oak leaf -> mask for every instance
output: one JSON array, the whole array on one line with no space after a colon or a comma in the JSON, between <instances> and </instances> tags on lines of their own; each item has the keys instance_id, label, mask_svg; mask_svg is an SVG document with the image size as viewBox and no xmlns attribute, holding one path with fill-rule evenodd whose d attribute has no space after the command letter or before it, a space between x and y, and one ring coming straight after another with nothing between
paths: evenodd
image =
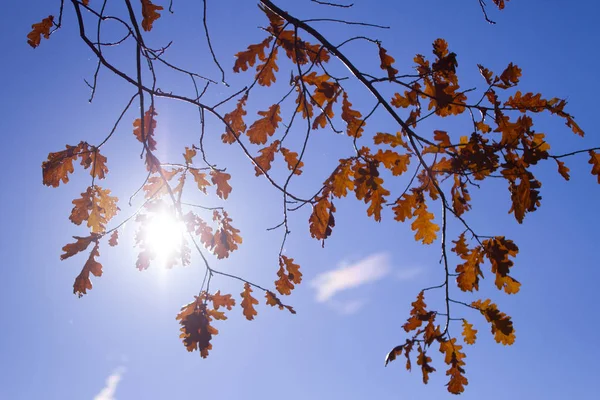
<instances>
[{"instance_id":1,"label":"oak leaf","mask_svg":"<svg viewBox=\"0 0 600 400\"><path fill-rule=\"evenodd\" d=\"M91 274L99 278L102 274L102 265L97 262L95 258L99 256L99 245L96 240L96 243L90 254L90 255L83 268L80 274L76 278L73 287L73 293L78 295L78 297L81 297L88 292L86 291L92 289L92 284L89 275Z\"/></svg>"},{"instance_id":2,"label":"oak leaf","mask_svg":"<svg viewBox=\"0 0 600 400\"><path fill-rule=\"evenodd\" d=\"M97 242L99 235L95 234L91 234L90 236L84 237L74 236L73 238L77 241L74 243L70 243L64 246L62 249L64 252L60 257L61 260L64 260L78 253L87 249L89 245L92 241Z\"/></svg>"},{"instance_id":3,"label":"oak leaf","mask_svg":"<svg viewBox=\"0 0 600 400\"><path fill-rule=\"evenodd\" d=\"M201 357L206 358L212 348L211 342L213 335L218 334L218 330L211 326L210 323L214 314L207 310L206 305L202 303L201 298L197 297L195 301L182 307L180 312L176 318L182 326L180 329L181 332L180 337L183 341L184 345L189 352L196 350L200 351Z\"/></svg>"},{"instance_id":4,"label":"oak leaf","mask_svg":"<svg viewBox=\"0 0 600 400\"><path fill-rule=\"evenodd\" d=\"M436 371L435 368L430 365L430 363L432 360L428 355L427 357L425 350L424 351L420 345L418 348L417 365L420 365L421 367L423 379L423 383L427 385L429 378L429 374Z\"/></svg>"},{"instance_id":5,"label":"oak leaf","mask_svg":"<svg viewBox=\"0 0 600 400\"><path fill-rule=\"evenodd\" d=\"M414 211L414 215L416 218L411 225L412 230L416 231L415 236L415 240L419 241L420 240L425 244L430 244L434 242L437 237L437 232L440 229L438 225L432 222L434 218L433 214L428 212L425 203L421 203L421 205Z\"/></svg>"},{"instance_id":6,"label":"oak leaf","mask_svg":"<svg viewBox=\"0 0 600 400\"><path fill-rule=\"evenodd\" d=\"M313 210L309 220L311 237L323 241L331 235L333 227L335 226L335 222L334 213L336 209L334 205L330 200L328 195L323 195L313 206Z\"/></svg>"},{"instance_id":7,"label":"oak leaf","mask_svg":"<svg viewBox=\"0 0 600 400\"><path fill-rule=\"evenodd\" d=\"M189 169L189 171L192 175L197 185L199 190L206 194L206 189L209 185L210 187L210 182L206 179L207 175L207 174L200 171L196 169Z\"/></svg>"},{"instance_id":8,"label":"oak leaf","mask_svg":"<svg viewBox=\"0 0 600 400\"><path fill-rule=\"evenodd\" d=\"M272 292L267 290L266 293L266 301L267 305L269 305L273 307L275 306L279 307L280 310L286 309L291 313L296 315L296 311L291 306L285 305L281 302L277 296Z\"/></svg>"},{"instance_id":9,"label":"oak leaf","mask_svg":"<svg viewBox=\"0 0 600 400\"><path fill-rule=\"evenodd\" d=\"M209 296L209 297L213 304L214 309L217 310L221 307L227 308L227 310L231 310L234 305L235 307L235 299L232 298L231 294L220 295L220 290L214 294Z\"/></svg>"},{"instance_id":10,"label":"oak leaf","mask_svg":"<svg viewBox=\"0 0 600 400\"><path fill-rule=\"evenodd\" d=\"M49 186L58 187L60 183L67 183L69 180L69 174L74 172L73 163L79 156L83 142L78 145L74 146L67 145L65 150L58 152L49 153L47 161L42 162L43 184Z\"/></svg>"},{"instance_id":11,"label":"oak leaf","mask_svg":"<svg viewBox=\"0 0 600 400\"><path fill-rule=\"evenodd\" d=\"M220 259L227 258L230 253L238 249L238 245L242 243L242 238L239 234L240 231L232 226L231 225L232 220L225 211L221 213L214 211L213 219L219 222L220 226L215 232L212 242L212 250L219 260Z\"/></svg>"},{"instance_id":12,"label":"oak leaf","mask_svg":"<svg viewBox=\"0 0 600 400\"><path fill-rule=\"evenodd\" d=\"M494 303L490 303L492 301L488 299L484 301L480 300L472 302L471 306L479 310L481 313L491 325L491 330L496 342L506 345L512 345L514 342L516 337L512 322L509 316L504 313L499 311Z\"/></svg>"},{"instance_id":13,"label":"oak leaf","mask_svg":"<svg viewBox=\"0 0 600 400\"><path fill-rule=\"evenodd\" d=\"M116 204L118 200L116 197L110 196L110 190L105 190L97 186L90 187L83 193L81 198L73 200L74 207L69 218L74 224L79 225L84 221L87 221L87 225L93 233L100 233L105 230L105 226L116 214L119 209Z\"/></svg>"},{"instance_id":14,"label":"oak leaf","mask_svg":"<svg viewBox=\"0 0 600 400\"><path fill-rule=\"evenodd\" d=\"M351 179L354 175L352 168L351 160L347 159L341 159L339 165L325 182L324 185L329 188L334 196L339 198L347 196L348 191L354 191L355 186L353 180Z\"/></svg>"},{"instance_id":15,"label":"oak leaf","mask_svg":"<svg viewBox=\"0 0 600 400\"><path fill-rule=\"evenodd\" d=\"M27 42L31 47L35 48L40 45L42 36L46 39L49 39L50 35L50 31L54 24L54 16L51 15L45 18L40 22L32 25L32 30L27 36Z\"/></svg>"},{"instance_id":16,"label":"oak leaf","mask_svg":"<svg viewBox=\"0 0 600 400\"><path fill-rule=\"evenodd\" d=\"M398 74L398 70L391 65L396 61L393 57L387 54L387 50L380 45L379 45L379 55L381 63L380 68L386 71L388 75L388 79L391 80Z\"/></svg>"},{"instance_id":17,"label":"oak leaf","mask_svg":"<svg viewBox=\"0 0 600 400\"><path fill-rule=\"evenodd\" d=\"M278 150L280 144L279 140L276 140L268 146L260 150L260 155L254 158L256 162L255 171L255 175L259 176L271 169L271 164L274 160L275 154Z\"/></svg>"},{"instance_id":18,"label":"oak leaf","mask_svg":"<svg viewBox=\"0 0 600 400\"><path fill-rule=\"evenodd\" d=\"M244 285L244 291L240 293L242 298L241 307L242 307L244 316L249 320L253 320L256 315L257 315L257 311L255 310L254 305L259 304L258 300L251 296L252 290L250 284L246 282Z\"/></svg>"},{"instance_id":19,"label":"oak leaf","mask_svg":"<svg viewBox=\"0 0 600 400\"><path fill-rule=\"evenodd\" d=\"M152 106L144 113L144 121L143 132L142 129L142 122L141 118L135 119L133 123L134 129L133 133L140 142L145 144L151 152L152 151L156 150L156 141L154 138L154 131L157 124L154 118L158 114Z\"/></svg>"},{"instance_id":20,"label":"oak leaf","mask_svg":"<svg viewBox=\"0 0 600 400\"><path fill-rule=\"evenodd\" d=\"M241 71L246 71L250 67L254 66L257 58L262 61L266 60L265 50L269 45L272 40L272 37L268 37L262 42L258 44L253 44L248 46L247 50L240 52L235 54L236 59L234 64L233 71L237 73Z\"/></svg>"},{"instance_id":21,"label":"oak leaf","mask_svg":"<svg viewBox=\"0 0 600 400\"><path fill-rule=\"evenodd\" d=\"M276 78L275 73L279 71L279 68L276 62L278 52L277 48L274 48L270 55L263 64L257 66L256 80L261 86L265 86L269 87L272 83L276 82Z\"/></svg>"},{"instance_id":22,"label":"oak leaf","mask_svg":"<svg viewBox=\"0 0 600 400\"><path fill-rule=\"evenodd\" d=\"M109 239L109 242L108 242L111 247L114 247L118 245L118 230L114 230L116 231L113 231Z\"/></svg>"},{"instance_id":23,"label":"oak leaf","mask_svg":"<svg viewBox=\"0 0 600 400\"><path fill-rule=\"evenodd\" d=\"M232 189L228 182L231 177L231 175L227 173L212 169L210 173L212 182L216 187L216 193L219 197L223 199L227 199L228 195L231 193Z\"/></svg>"},{"instance_id":24,"label":"oak leaf","mask_svg":"<svg viewBox=\"0 0 600 400\"><path fill-rule=\"evenodd\" d=\"M361 120L362 115L359 111L351 109L352 105L348 100L348 96L346 92L343 93L342 112L341 118L347 123L347 132L348 136L358 138L361 136L364 130L365 122L362 118Z\"/></svg>"},{"instance_id":25,"label":"oak leaf","mask_svg":"<svg viewBox=\"0 0 600 400\"><path fill-rule=\"evenodd\" d=\"M391 171L394 176L398 176L402 174L408 170L408 166L410 162L410 154L404 154L402 155L392 150L384 150L386 151L380 149L374 156L375 160L381 162L385 167Z\"/></svg>"},{"instance_id":26,"label":"oak leaf","mask_svg":"<svg viewBox=\"0 0 600 400\"><path fill-rule=\"evenodd\" d=\"M557 159L554 160L557 162L558 167L558 171L563 178L568 181L570 180L570 175L569 173L570 169L566 166L564 162Z\"/></svg>"},{"instance_id":27,"label":"oak leaf","mask_svg":"<svg viewBox=\"0 0 600 400\"><path fill-rule=\"evenodd\" d=\"M416 300L411 303L412 307L410 314L411 316L403 326L403 329L407 332L413 331L420 327L424 320L430 319L424 317L428 314L426 310L426 304L424 301L424 293L422 290L418 295Z\"/></svg>"},{"instance_id":28,"label":"oak leaf","mask_svg":"<svg viewBox=\"0 0 600 400\"><path fill-rule=\"evenodd\" d=\"M590 172L594 175L597 175L598 179L598 183L600 184L600 153L596 153L595 151L590 151L590 153L589 151L590 156L589 164L593 165L592 166L592 171Z\"/></svg>"},{"instance_id":29,"label":"oak leaf","mask_svg":"<svg viewBox=\"0 0 600 400\"><path fill-rule=\"evenodd\" d=\"M298 159L298 153L292 151L286 148L282 147L281 146L280 150L287 164L289 170L292 171L296 175L302 175L302 170L300 169L304 166L304 162Z\"/></svg>"},{"instance_id":30,"label":"oak leaf","mask_svg":"<svg viewBox=\"0 0 600 400\"><path fill-rule=\"evenodd\" d=\"M247 127L243 120L243 116L245 116L246 112L244 109L248 96L247 92L243 97L238 100L236 107L233 111L224 115L223 120L226 124L226 131L221 137L223 142L229 144L234 143L241 133L245 132Z\"/></svg>"},{"instance_id":31,"label":"oak leaf","mask_svg":"<svg viewBox=\"0 0 600 400\"><path fill-rule=\"evenodd\" d=\"M473 328L473 325L468 323L467 320L463 320L463 329L462 333L465 343L471 345L475 344L476 338L477 330Z\"/></svg>"},{"instance_id":32,"label":"oak leaf","mask_svg":"<svg viewBox=\"0 0 600 400\"><path fill-rule=\"evenodd\" d=\"M193 148L185 147L185 153L183 153L183 154L186 164L192 164L193 158L196 156L197 152L195 148Z\"/></svg>"},{"instance_id":33,"label":"oak leaf","mask_svg":"<svg viewBox=\"0 0 600 400\"><path fill-rule=\"evenodd\" d=\"M142 23L142 27L145 31L149 31L153 28L153 24L161 15L157 11L163 10L163 6L154 5L151 0L141 0L142 6L142 14L143 18Z\"/></svg>"},{"instance_id":34,"label":"oak leaf","mask_svg":"<svg viewBox=\"0 0 600 400\"><path fill-rule=\"evenodd\" d=\"M279 104L274 104L266 111L258 111L258 115L264 117L255 121L249 128L246 133L251 143L256 144L263 144L267 142L268 137L273 135L278 127L279 123L282 120L279 114L280 112L280 108Z\"/></svg>"}]
</instances>

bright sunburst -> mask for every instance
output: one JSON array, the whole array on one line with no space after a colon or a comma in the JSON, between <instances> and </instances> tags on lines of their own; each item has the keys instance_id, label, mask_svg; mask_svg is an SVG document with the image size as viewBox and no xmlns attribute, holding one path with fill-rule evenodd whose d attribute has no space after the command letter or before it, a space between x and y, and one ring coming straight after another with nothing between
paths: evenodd
<instances>
[{"instance_id":1,"label":"bright sunburst","mask_svg":"<svg viewBox=\"0 0 600 400\"><path fill-rule=\"evenodd\" d=\"M145 237L146 247L152 250L155 254L156 260L159 264L164 265L168 262L166 261L180 250L183 243L183 235L185 231L184 224L176 219L172 213L164 212L158 212L151 217L145 227Z\"/></svg>"}]
</instances>

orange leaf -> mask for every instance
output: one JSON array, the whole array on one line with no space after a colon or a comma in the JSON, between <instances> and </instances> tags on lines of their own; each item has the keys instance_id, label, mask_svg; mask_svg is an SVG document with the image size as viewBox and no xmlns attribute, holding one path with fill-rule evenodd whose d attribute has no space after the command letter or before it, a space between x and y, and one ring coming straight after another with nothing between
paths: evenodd
<instances>
[{"instance_id":1,"label":"orange leaf","mask_svg":"<svg viewBox=\"0 0 600 400\"><path fill-rule=\"evenodd\" d=\"M288 276L285 271L284 267L281 264L276 276L280 277L275 282L275 287L280 294L285 295L290 295L292 290L294 289L294 284L290 280Z\"/></svg>"},{"instance_id":2,"label":"orange leaf","mask_svg":"<svg viewBox=\"0 0 600 400\"><path fill-rule=\"evenodd\" d=\"M342 159L337 167L329 178L324 185L331 188L331 193L338 198L345 197L349 191L353 191L355 187L354 183L351 179L354 175L350 161L346 159Z\"/></svg>"},{"instance_id":3,"label":"orange leaf","mask_svg":"<svg viewBox=\"0 0 600 400\"><path fill-rule=\"evenodd\" d=\"M270 170L271 164L274 160L275 154L278 150L278 147L280 143L279 140L275 140L272 144L260 150L260 156L254 157L257 164L255 167L255 175L258 176L262 175L264 170L266 172Z\"/></svg>"},{"instance_id":4,"label":"orange leaf","mask_svg":"<svg viewBox=\"0 0 600 400\"><path fill-rule=\"evenodd\" d=\"M81 297L88 292L86 291L92 289L92 284L89 276L91 272L91 274L99 278L102 274L102 265L95 260L95 257L99 256L99 250L98 252L99 245L97 241L95 246L92 250L89 257L84 266L81 272L75 280L73 287L73 293L78 295L78 297Z\"/></svg>"},{"instance_id":5,"label":"orange leaf","mask_svg":"<svg viewBox=\"0 0 600 400\"><path fill-rule=\"evenodd\" d=\"M278 127L279 122L282 120L279 114L280 112L280 107L277 103L270 107L268 111L259 111L257 114L264 117L255 121L250 127L246 133L251 143L256 144L263 144L267 142L268 137L273 135Z\"/></svg>"},{"instance_id":6,"label":"orange leaf","mask_svg":"<svg viewBox=\"0 0 600 400\"><path fill-rule=\"evenodd\" d=\"M598 183L600 184L600 153L596 153L595 151L590 151L590 153L589 151L590 156L589 164L593 165L592 166L592 171L590 172L594 175L597 175L598 179Z\"/></svg>"},{"instance_id":7,"label":"orange leaf","mask_svg":"<svg viewBox=\"0 0 600 400\"><path fill-rule=\"evenodd\" d=\"M359 138L364 130L365 121L361 119L362 115L359 111L354 110L351 108L352 104L348 101L348 97L346 91L343 93L342 112L341 118L347 123L347 132L348 136Z\"/></svg>"},{"instance_id":8,"label":"orange leaf","mask_svg":"<svg viewBox=\"0 0 600 400\"><path fill-rule=\"evenodd\" d=\"M140 117L133 121L134 130L133 132L136 137L141 143L145 143L150 151L156 150L156 142L154 138L154 131L156 127L156 121L153 116L159 115L152 106L144 113L144 122L143 133L142 130L142 123Z\"/></svg>"},{"instance_id":9,"label":"orange leaf","mask_svg":"<svg viewBox=\"0 0 600 400\"><path fill-rule=\"evenodd\" d=\"M195 157L197 153L196 150L197 149L186 147L185 148L185 153L183 154L186 164L192 164L193 157Z\"/></svg>"},{"instance_id":10,"label":"orange leaf","mask_svg":"<svg viewBox=\"0 0 600 400\"><path fill-rule=\"evenodd\" d=\"M142 14L143 18L142 23L142 27L145 31L149 31L153 28L153 24L161 15L157 11L163 10L163 7L161 6L154 5L151 0L141 0L142 6Z\"/></svg>"},{"instance_id":11,"label":"orange leaf","mask_svg":"<svg viewBox=\"0 0 600 400\"><path fill-rule=\"evenodd\" d=\"M109 171L106 165L107 158L99 153L99 149L93 146L89 151L85 145L86 150L82 151L80 155L81 161L81 165L86 169L91 167L90 172L90 176L100 179L104 179L106 174Z\"/></svg>"},{"instance_id":12,"label":"orange leaf","mask_svg":"<svg viewBox=\"0 0 600 400\"><path fill-rule=\"evenodd\" d=\"M52 29L54 17L51 15L45 18L40 22L32 25L32 30L27 36L28 40L27 42L31 47L35 48L40 45L42 35L45 39L49 39L50 35L50 30Z\"/></svg>"},{"instance_id":13,"label":"orange leaf","mask_svg":"<svg viewBox=\"0 0 600 400\"><path fill-rule=\"evenodd\" d=\"M325 240L331 235L333 227L335 226L334 212L336 211L334 204L330 200L328 195L325 195L319 199L313 207L312 213L309 219L311 236L318 240Z\"/></svg>"},{"instance_id":14,"label":"orange leaf","mask_svg":"<svg viewBox=\"0 0 600 400\"><path fill-rule=\"evenodd\" d=\"M212 243L212 250L219 260L220 259L227 258L230 253L238 249L238 244L242 244L242 238L239 234L240 231L232 226L231 225L232 220L224 210L221 215L218 211L214 211L213 219L216 221L218 220L221 226L215 231Z\"/></svg>"},{"instance_id":15,"label":"orange leaf","mask_svg":"<svg viewBox=\"0 0 600 400\"><path fill-rule=\"evenodd\" d=\"M395 220L398 221L403 222L407 219L411 219L413 215L414 211L413 211L417 206L418 195L414 193L412 194L404 193L401 198L397 200L393 209L395 213Z\"/></svg>"},{"instance_id":16,"label":"orange leaf","mask_svg":"<svg viewBox=\"0 0 600 400\"><path fill-rule=\"evenodd\" d=\"M254 305L259 304L258 300L251 296L252 290L249 283L244 283L244 291L240 294L242 298L241 307L242 307L244 316L249 320L253 320L256 315L257 315L257 311L254 309Z\"/></svg>"},{"instance_id":17,"label":"orange leaf","mask_svg":"<svg viewBox=\"0 0 600 400\"><path fill-rule=\"evenodd\" d=\"M464 338L465 343L471 345L475 343L476 339L477 330L473 328L473 325L468 323L467 320L463 320L463 330L462 334Z\"/></svg>"},{"instance_id":18,"label":"orange leaf","mask_svg":"<svg viewBox=\"0 0 600 400\"><path fill-rule=\"evenodd\" d=\"M240 70L245 71L250 67L254 66L257 58L262 61L266 60L265 50L269 45L273 37L269 37L259 44L253 44L248 46L247 50L241 52L235 53L236 60L234 64L233 71L239 74Z\"/></svg>"},{"instance_id":19,"label":"orange leaf","mask_svg":"<svg viewBox=\"0 0 600 400\"><path fill-rule=\"evenodd\" d=\"M180 337L183 341L184 345L189 352L199 350L202 357L206 358L212 348L211 340L214 335L218 334L218 330L210 325L212 318L215 314L214 310L207 310L206 305L202 303L201 298L197 297L195 301L182 307L180 312L176 318L182 326L180 329L181 332Z\"/></svg>"},{"instance_id":20,"label":"orange leaf","mask_svg":"<svg viewBox=\"0 0 600 400\"><path fill-rule=\"evenodd\" d=\"M86 250L89 245L92 241L97 241L99 236L95 234L85 237L81 237L75 236L72 238L76 239L76 242L65 245L62 249L65 253L60 256L60 260L64 260L82 251Z\"/></svg>"},{"instance_id":21,"label":"orange leaf","mask_svg":"<svg viewBox=\"0 0 600 400\"><path fill-rule=\"evenodd\" d=\"M274 48L268 59L262 64L257 66L256 80L261 86L265 86L269 87L272 83L276 82L276 78L275 73L279 71L278 66L276 62L277 58L277 48Z\"/></svg>"},{"instance_id":22,"label":"orange leaf","mask_svg":"<svg viewBox=\"0 0 600 400\"><path fill-rule=\"evenodd\" d=\"M565 165L565 163L557 159L554 160L557 162L558 167L558 171L563 178L568 181L570 180L570 176L569 173L570 169Z\"/></svg>"},{"instance_id":23,"label":"orange leaf","mask_svg":"<svg viewBox=\"0 0 600 400\"><path fill-rule=\"evenodd\" d=\"M217 310L221 307L225 307L229 310L231 310L234 305L235 307L235 301L230 294L221 295L220 290L215 293L216 294L210 295L210 300L212 301L214 309Z\"/></svg>"},{"instance_id":24,"label":"orange leaf","mask_svg":"<svg viewBox=\"0 0 600 400\"><path fill-rule=\"evenodd\" d=\"M522 74L522 70L517 66L510 63L500 76L500 80L502 81L504 85L498 85L499 87L506 88L511 87L517 85Z\"/></svg>"},{"instance_id":25,"label":"orange leaf","mask_svg":"<svg viewBox=\"0 0 600 400\"><path fill-rule=\"evenodd\" d=\"M116 230L111 234L108 244L112 247L114 247L118 245L118 230Z\"/></svg>"},{"instance_id":26,"label":"orange leaf","mask_svg":"<svg viewBox=\"0 0 600 400\"><path fill-rule=\"evenodd\" d=\"M424 317L428 314L426 310L426 304L424 301L424 293L422 290L418 295L416 301L412 303L412 308L410 312L411 317L407 321L403 326L403 329L408 332L415 330L421 326L423 321L429 319Z\"/></svg>"},{"instance_id":27,"label":"orange leaf","mask_svg":"<svg viewBox=\"0 0 600 400\"><path fill-rule=\"evenodd\" d=\"M394 151L390 150L386 150L384 151L380 149L374 157L377 161L381 162L385 167L391 171L394 176L398 176L407 171L410 160L410 155L408 154L401 155Z\"/></svg>"},{"instance_id":28,"label":"orange leaf","mask_svg":"<svg viewBox=\"0 0 600 400\"><path fill-rule=\"evenodd\" d=\"M354 173L355 194L358 200L364 200L365 203L370 203L367 212L368 216L373 216L376 221L381 221L381 211L386 201L385 196L389 196L390 192L382 186L384 181L379 175L377 167L378 162L371 162L364 164L357 161L353 167Z\"/></svg>"},{"instance_id":29,"label":"orange leaf","mask_svg":"<svg viewBox=\"0 0 600 400\"><path fill-rule=\"evenodd\" d=\"M509 316L504 313L499 311L494 303L490 303L492 301L488 299L484 301L478 300L472 303L470 305L479 310L485 317L487 321L491 323L491 330L497 343L501 343L504 345L512 345L516 338L512 322Z\"/></svg>"},{"instance_id":30,"label":"orange leaf","mask_svg":"<svg viewBox=\"0 0 600 400\"><path fill-rule=\"evenodd\" d=\"M115 216L119 209L116 205L118 198L109 196L110 190L104 190L97 185L88 188L86 192L82 193L82 197L78 199L73 200L74 207L69 218L74 224L79 225L84 221L87 221L87 225L93 233L100 233L104 231L106 223Z\"/></svg>"},{"instance_id":31,"label":"orange leaf","mask_svg":"<svg viewBox=\"0 0 600 400\"><path fill-rule=\"evenodd\" d=\"M216 186L216 193L219 197L223 199L227 199L228 195L231 193L232 189L228 182L231 177L231 175L227 173L215 170L211 170L210 174L212 183Z\"/></svg>"},{"instance_id":32,"label":"orange leaf","mask_svg":"<svg viewBox=\"0 0 600 400\"><path fill-rule=\"evenodd\" d=\"M298 153L290 151L286 148L282 147L280 149L283 156L287 164L290 171L294 171L293 173L296 175L302 175L302 170L300 169L304 166L304 162L298 160Z\"/></svg>"},{"instance_id":33,"label":"orange leaf","mask_svg":"<svg viewBox=\"0 0 600 400\"><path fill-rule=\"evenodd\" d=\"M380 45L379 46L379 55L381 63L380 65L381 69L387 71L389 80L392 80L399 71L391 65L396 61L393 57L387 54L387 50Z\"/></svg>"},{"instance_id":34,"label":"orange leaf","mask_svg":"<svg viewBox=\"0 0 600 400\"><path fill-rule=\"evenodd\" d=\"M436 371L429 363L433 360L427 356L424 350L419 345L418 349L417 364L421 366L423 378L423 383L427 385L429 378L429 374Z\"/></svg>"},{"instance_id":35,"label":"orange leaf","mask_svg":"<svg viewBox=\"0 0 600 400\"><path fill-rule=\"evenodd\" d=\"M206 194L206 187L210 186L210 182L206 179L207 174L203 173L196 169L189 169L189 172L192 174L197 185L199 190Z\"/></svg>"},{"instance_id":36,"label":"orange leaf","mask_svg":"<svg viewBox=\"0 0 600 400\"><path fill-rule=\"evenodd\" d=\"M374 137L374 143L377 144L383 144L381 143L388 144L394 148L398 146L401 146L408 149L407 145L403 139L400 132L394 135L387 133L383 133L379 132Z\"/></svg>"},{"instance_id":37,"label":"orange leaf","mask_svg":"<svg viewBox=\"0 0 600 400\"><path fill-rule=\"evenodd\" d=\"M481 246L478 246L471 250L470 251L466 245L465 235L464 231L460 236L458 241L453 241L455 247L451 249L466 262L457 266L456 271L458 273L457 282L458 287L463 291L468 291L479 290L479 276L483 277L480 265L483 261L483 250Z\"/></svg>"},{"instance_id":38,"label":"orange leaf","mask_svg":"<svg viewBox=\"0 0 600 400\"><path fill-rule=\"evenodd\" d=\"M296 314L296 311L290 306L282 304L281 302L274 293L270 291L266 291L266 301L267 305L274 307L274 306L278 306L281 311L285 308L293 314Z\"/></svg>"},{"instance_id":39,"label":"orange leaf","mask_svg":"<svg viewBox=\"0 0 600 400\"><path fill-rule=\"evenodd\" d=\"M428 212L425 203L423 203L414 211L415 221L411 225L412 230L416 231L415 238L416 241L422 240L423 244L429 244L433 243L437 236L436 232L439 231L439 226L432 222L434 218L433 214Z\"/></svg>"},{"instance_id":40,"label":"orange leaf","mask_svg":"<svg viewBox=\"0 0 600 400\"><path fill-rule=\"evenodd\" d=\"M440 342L440 352L445 354L445 360L446 364L450 365L450 369L446 370L446 375L451 377L448 383L448 391L453 394L461 394L464 390L464 386L468 384L468 380L463 375L465 371L463 370L465 354L461 352L462 346L457 344L454 338L449 341L444 341Z\"/></svg>"},{"instance_id":41,"label":"orange leaf","mask_svg":"<svg viewBox=\"0 0 600 400\"><path fill-rule=\"evenodd\" d=\"M223 120L227 124L225 133L221 136L223 143L231 144L235 142L237 137L242 133L246 131L246 126L243 120L243 116L246 115L246 110L245 112L244 107L248 97L247 92L238 102L236 108L231 112L224 115Z\"/></svg>"},{"instance_id":42,"label":"orange leaf","mask_svg":"<svg viewBox=\"0 0 600 400\"><path fill-rule=\"evenodd\" d=\"M65 150L58 152L49 153L47 161L42 162L43 184L49 186L58 187L60 183L67 183L69 179L68 175L74 172L73 163L87 147L87 143L81 142L76 146L67 145Z\"/></svg>"}]
</instances>

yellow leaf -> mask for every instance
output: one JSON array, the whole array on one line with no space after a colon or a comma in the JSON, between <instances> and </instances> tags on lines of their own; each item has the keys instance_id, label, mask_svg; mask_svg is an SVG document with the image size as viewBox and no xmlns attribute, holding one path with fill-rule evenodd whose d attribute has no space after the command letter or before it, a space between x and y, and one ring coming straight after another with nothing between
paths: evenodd
<instances>
[{"instance_id":1,"label":"yellow leaf","mask_svg":"<svg viewBox=\"0 0 600 400\"><path fill-rule=\"evenodd\" d=\"M414 211L415 221L411 225L412 230L416 232L415 236L415 240L419 241L420 239L425 244L430 244L434 242L437 237L436 231L439 231L439 226L432 222L434 218L433 214L428 212L425 203L423 203Z\"/></svg>"},{"instance_id":2,"label":"yellow leaf","mask_svg":"<svg viewBox=\"0 0 600 400\"><path fill-rule=\"evenodd\" d=\"M477 330L473 328L473 325L468 323L467 320L463 320L463 330L462 334L464 338L465 343L471 345L475 343L476 339Z\"/></svg>"}]
</instances>

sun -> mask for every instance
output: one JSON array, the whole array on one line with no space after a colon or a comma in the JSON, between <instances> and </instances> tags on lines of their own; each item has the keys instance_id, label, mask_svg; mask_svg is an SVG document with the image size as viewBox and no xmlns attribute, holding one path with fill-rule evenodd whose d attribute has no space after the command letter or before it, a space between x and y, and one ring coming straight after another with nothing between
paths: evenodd
<instances>
[{"instance_id":1,"label":"sun","mask_svg":"<svg viewBox=\"0 0 600 400\"><path fill-rule=\"evenodd\" d=\"M156 261L160 264L165 265L169 259L180 251L184 241L185 225L172 214L163 210L152 215L145 227L145 239L146 247L154 252Z\"/></svg>"}]
</instances>

